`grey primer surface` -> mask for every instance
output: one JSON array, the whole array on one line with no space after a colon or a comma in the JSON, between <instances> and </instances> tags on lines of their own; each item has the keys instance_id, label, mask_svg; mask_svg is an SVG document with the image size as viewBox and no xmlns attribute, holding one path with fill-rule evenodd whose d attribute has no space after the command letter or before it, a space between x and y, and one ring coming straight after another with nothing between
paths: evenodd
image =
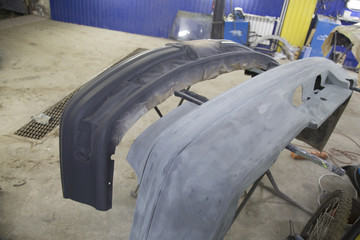
<instances>
[{"instance_id":1,"label":"grey primer surface","mask_svg":"<svg viewBox=\"0 0 360 240\"><path fill-rule=\"evenodd\" d=\"M291 140L297 137L318 148L323 147L352 94L346 72L329 60L322 58L310 58L280 66L261 74L199 106L189 103L177 108L145 130L134 143L128 155L128 160L135 170L139 178L140 186L130 240L186 239L199 240L222 239L231 224L241 193L266 171L274 162L280 153ZM303 86L302 106L293 106L293 96L297 86Z\"/></svg>"},{"instance_id":2,"label":"grey primer surface","mask_svg":"<svg viewBox=\"0 0 360 240\"><path fill-rule=\"evenodd\" d=\"M270 57L254 51L251 49L230 41L212 40L200 40L188 42L169 44L162 48L145 52L126 61L115 65L99 75L79 90L69 102L64 110L60 125L60 159L63 196L93 206L99 210L106 210L111 209L113 173L114 161L110 158L124 134L141 116L171 96L174 91L183 89L200 81L214 78L220 74L240 69L257 68L266 70L279 64Z\"/></svg>"}]
</instances>

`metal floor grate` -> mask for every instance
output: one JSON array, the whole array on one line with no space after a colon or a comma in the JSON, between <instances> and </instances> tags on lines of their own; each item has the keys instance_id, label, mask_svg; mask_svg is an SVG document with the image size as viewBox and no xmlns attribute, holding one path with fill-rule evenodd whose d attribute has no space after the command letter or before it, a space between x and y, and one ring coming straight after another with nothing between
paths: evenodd
<instances>
[{"instance_id":1,"label":"metal floor grate","mask_svg":"<svg viewBox=\"0 0 360 240\"><path fill-rule=\"evenodd\" d=\"M76 89L76 90L48 109L44 112L44 114L50 117L51 117L48 123L49 124L43 124L39 123L34 120L32 120L27 124L15 132L15 135L21 136L33 139L37 139L37 140L42 138L48 133L54 129L60 122L61 115L65 106L67 103L71 98L79 89Z\"/></svg>"},{"instance_id":2,"label":"metal floor grate","mask_svg":"<svg viewBox=\"0 0 360 240\"><path fill-rule=\"evenodd\" d=\"M57 103L45 111L44 114L50 117L48 124L39 123L34 120L32 120L21 128L15 132L15 135L38 140L44 137L48 133L54 129L55 127L59 125L61 116L65 106L71 98L80 88L74 91ZM119 61L120 62L148 49L138 48Z\"/></svg>"}]
</instances>

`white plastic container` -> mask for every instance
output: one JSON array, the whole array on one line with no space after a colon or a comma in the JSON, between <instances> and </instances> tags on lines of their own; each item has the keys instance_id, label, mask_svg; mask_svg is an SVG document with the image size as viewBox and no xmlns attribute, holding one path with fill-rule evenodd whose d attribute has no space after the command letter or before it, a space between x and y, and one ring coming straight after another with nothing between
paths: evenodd
<instances>
[{"instance_id":1,"label":"white plastic container","mask_svg":"<svg viewBox=\"0 0 360 240\"><path fill-rule=\"evenodd\" d=\"M319 205L322 203L327 194L328 194L337 190L340 190L346 193L350 196L356 199L357 197L357 193L355 189L352 185L351 182L337 175L329 174L325 174L320 177L318 183L319 193L318 201Z\"/></svg>"}]
</instances>

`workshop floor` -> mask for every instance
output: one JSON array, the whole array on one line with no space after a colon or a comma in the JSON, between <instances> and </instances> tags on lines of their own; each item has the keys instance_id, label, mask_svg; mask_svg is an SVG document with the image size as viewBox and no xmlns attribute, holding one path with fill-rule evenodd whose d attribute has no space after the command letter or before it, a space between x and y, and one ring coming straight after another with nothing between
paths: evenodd
<instances>
[{"instance_id":1,"label":"workshop floor","mask_svg":"<svg viewBox=\"0 0 360 240\"><path fill-rule=\"evenodd\" d=\"M106 212L100 212L91 207L66 199L62 198L59 163L58 136L58 127L38 141L14 135L15 131L30 121L31 117L44 111L108 67L126 56L138 48L150 49L162 46L172 40L155 38L53 21L33 16L27 16L0 21L0 236L0 240L35 239L128 239L136 200L130 196L130 191L134 190L137 184L135 174L125 160L129 147L138 134L158 118L155 112L150 112L131 129L117 148L115 159L116 163L114 178L113 208ZM225 240L250 239L285 239L289 233L289 219L294 223L295 231L299 232L309 218L307 214L259 187L227 234ZM293 160L285 150L271 169L280 189L311 210L315 210L317 206L318 189L317 182L319 177L329 172L308 161ZM358 125L360 97L355 92L337 127L326 148L328 150L333 147L360 153L360 149L351 141L339 133L344 133L360 143L360 129ZM193 89L204 95L212 97L249 78L240 70L206 82L195 85ZM158 107L165 112L173 108L178 100L172 98ZM351 161L340 156L341 161ZM352 163L360 164L358 159ZM265 179L265 185L270 183Z\"/></svg>"}]
</instances>

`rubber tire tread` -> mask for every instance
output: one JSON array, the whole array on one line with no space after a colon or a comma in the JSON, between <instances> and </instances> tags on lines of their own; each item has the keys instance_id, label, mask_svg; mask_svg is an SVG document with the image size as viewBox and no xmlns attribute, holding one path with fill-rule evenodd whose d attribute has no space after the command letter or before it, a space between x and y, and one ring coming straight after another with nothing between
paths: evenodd
<instances>
[{"instance_id":1,"label":"rubber tire tread","mask_svg":"<svg viewBox=\"0 0 360 240\"><path fill-rule=\"evenodd\" d=\"M300 234L305 240L309 239L309 234L307 233L310 229L316 222L319 217L326 209L329 205L335 203L333 202L338 202L339 204L337 209L336 214L333 220L329 225L328 230L326 234L324 239L329 240L339 240L343 233L344 228L346 225L351 212L352 202L352 198L347 194L339 190L336 190L328 196L323 204L321 204L317 211L314 214L307 223Z\"/></svg>"},{"instance_id":2,"label":"rubber tire tread","mask_svg":"<svg viewBox=\"0 0 360 240\"><path fill-rule=\"evenodd\" d=\"M342 240L359 240L360 238L360 220L359 218L355 224L354 222L354 224L351 228L341 239Z\"/></svg>"}]
</instances>

